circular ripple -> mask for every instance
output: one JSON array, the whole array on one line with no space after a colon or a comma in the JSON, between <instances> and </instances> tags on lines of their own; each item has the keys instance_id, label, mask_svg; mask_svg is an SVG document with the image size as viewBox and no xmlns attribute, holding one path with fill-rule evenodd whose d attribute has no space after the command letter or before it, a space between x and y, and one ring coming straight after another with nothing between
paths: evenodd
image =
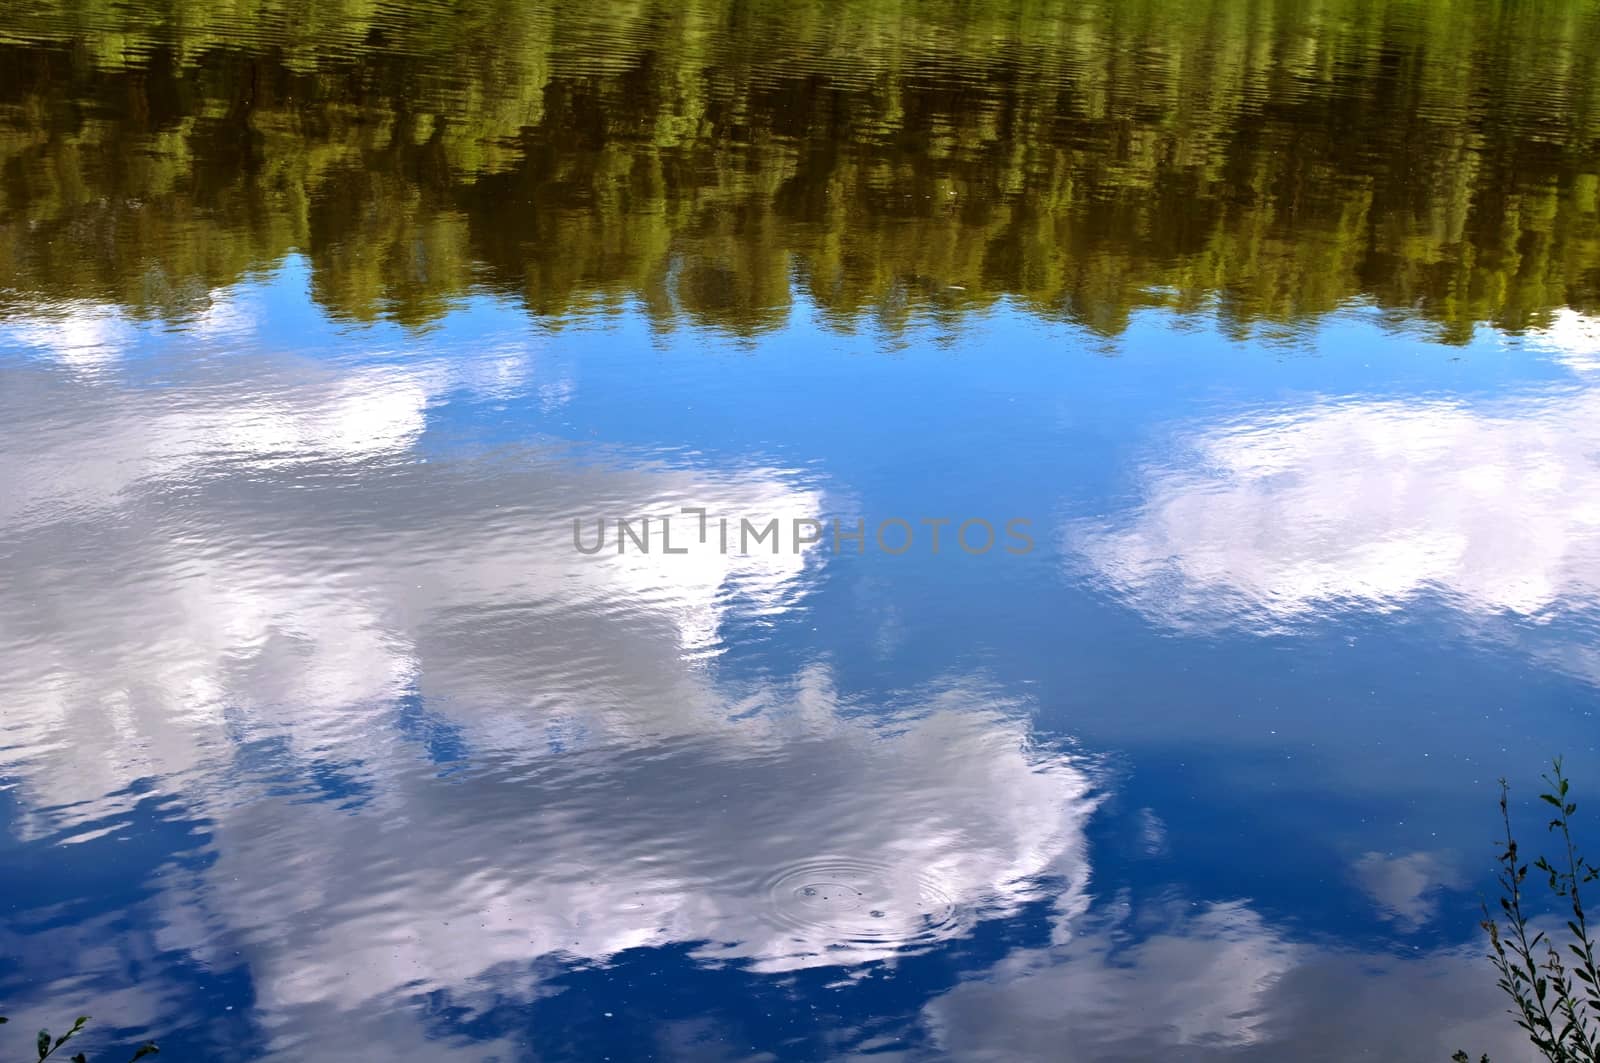
<instances>
[{"instance_id":1,"label":"circular ripple","mask_svg":"<svg viewBox=\"0 0 1600 1063\"><path fill-rule=\"evenodd\" d=\"M888 951L924 947L960 934L965 926L964 911L938 882L926 874L877 862L847 858L823 858L786 868L767 881L767 893L770 916L781 926L796 932L794 940L820 948L865 945Z\"/></svg>"}]
</instances>

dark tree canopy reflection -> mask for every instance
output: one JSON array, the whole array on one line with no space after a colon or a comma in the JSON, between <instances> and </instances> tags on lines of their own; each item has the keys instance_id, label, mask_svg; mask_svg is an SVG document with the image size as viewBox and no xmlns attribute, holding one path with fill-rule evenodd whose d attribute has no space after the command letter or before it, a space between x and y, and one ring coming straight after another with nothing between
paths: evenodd
<instances>
[{"instance_id":1,"label":"dark tree canopy reflection","mask_svg":"<svg viewBox=\"0 0 1600 1063\"><path fill-rule=\"evenodd\" d=\"M494 0L462 0L447 19L425 4L53 0L7 16L0 75L0 285L11 299L110 299L149 315L184 315L211 290L300 250L310 260L315 299L336 315L424 324L475 285L517 296L540 318L636 300L663 326L680 316L745 333L781 322L799 292L843 327L867 315L891 327L915 313L953 313L1005 299L1115 335L1139 306L1214 307L1230 328L1287 327L1358 297L1431 321L1435 333L1459 342L1482 320L1513 330L1542 323L1554 307L1600 305L1600 17L1589 2L1088 2L622 2L577 13Z\"/></svg>"}]
</instances>

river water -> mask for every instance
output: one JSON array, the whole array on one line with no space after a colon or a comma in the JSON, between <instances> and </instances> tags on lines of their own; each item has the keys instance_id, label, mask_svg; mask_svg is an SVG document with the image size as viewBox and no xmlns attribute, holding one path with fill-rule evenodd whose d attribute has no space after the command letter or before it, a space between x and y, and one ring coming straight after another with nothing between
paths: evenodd
<instances>
[{"instance_id":1,"label":"river water","mask_svg":"<svg viewBox=\"0 0 1600 1063\"><path fill-rule=\"evenodd\" d=\"M1552 753L1593 782L1600 655L1600 9L1578 0L1094 0L526 3L36 0L0 13L0 1009L6 1053L86 1012L91 1059L153 1037L172 1060L1445 1060L1455 1048L1525 1059L1483 956L1477 898L1492 889L1498 776L1538 842L1532 795Z\"/></svg>"}]
</instances>

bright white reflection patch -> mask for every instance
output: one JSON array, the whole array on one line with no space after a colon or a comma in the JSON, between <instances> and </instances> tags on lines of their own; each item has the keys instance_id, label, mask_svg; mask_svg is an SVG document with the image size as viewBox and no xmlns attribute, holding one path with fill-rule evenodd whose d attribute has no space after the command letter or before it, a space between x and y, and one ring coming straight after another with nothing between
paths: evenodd
<instances>
[{"instance_id":1,"label":"bright white reflection patch","mask_svg":"<svg viewBox=\"0 0 1600 1063\"><path fill-rule=\"evenodd\" d=\"M1524 336L1526 342L1538 348L1552 351L1562 363L1579 372L1600 372L1600 318L1563 307L1554 313L1550 325L1542 328L1529 329Z\"/></svg>"},{"instance_id":2,"label":"bright white reflection patch","mask_svg":"<svg viewBox=\"0 0 1600 1063\"><path fill-rule=\"evenodd\" d=\"M0 324L0 347L13 346L36 351L53 361L73 369L93 370L115 362L137 338L137 327L122 310L116 307L87 301L71 301L46 307L37 312L17 314Z\"/></svg>"},{"instance_id":3,"label":"bright white reflection patch","mask_svg":"<svg viewBox=\"0 0 1600 1063\"><path fill-rule=\"evenodd\" d=\"M1530 396L1483 410L1448 401L1333 401L1200 428L1183 441L1184 459L1147 467L1141 472L1143 502L1129 519L1080 530L1076 546L1108 583L1138 608L1177 627L1233 623L1270 630L1341 608L1393 611L1423 591L1439 592L1464 611L1537 617L1600 603L1600 389L1574 389Z\"/></svg>"},{"instance_id":4,"label":"bright white reflection patch","mask_svg":"<svg viewBox=\"0 0 1600 1063\"><path fill-rule=\"evenodd\" d=\"M539 979L529 964L542 956L604 964L622 950L686 942L702 962L773 972L889 961L968 933L978 920L1013 915L1022 904L1060 892L1078 898L1088 875L1083 827L1094 803L1081 765L1027 749L1025 721L971 707L993 693L960 687L931 695L892 727L828 716L731 722L666 746L551 759L532 771L526 749L442 786L428 770L389 775L374 808L353 816L329 803L258 802L233 808L217 826L219 858L194 901L246 940L261 1002L273 1009L357 1008L376 1000L441 989L467 1004L482 989L531 995ZM822 675L811 696L833 701ZM406 857L396 860L396 831L404 831Z\"/></svg>"}]
</instances>

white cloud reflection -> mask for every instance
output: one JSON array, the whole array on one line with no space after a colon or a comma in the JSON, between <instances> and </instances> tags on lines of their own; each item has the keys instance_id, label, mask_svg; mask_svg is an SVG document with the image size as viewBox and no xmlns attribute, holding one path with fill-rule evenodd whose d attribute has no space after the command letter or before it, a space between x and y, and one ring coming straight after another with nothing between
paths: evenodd
<instances>
[{"instance_id":1,"label":"white cloud reflection","mask_svg":"<svg viewBox=\"0 0 1600 1063\"><path fill-rule=\"evenodd\" d=\"M1438 906L1438 891L1445 888L1459 888L1464 884L1452 861L1444 854L1429 852L1415 852L1395 857L1369 851L1356 861L1353 871L1356 882L1377 906L1380 917L1398 922L1402 927L1413 930L1432 919Z\"/></svg>"},{"instance_id":2,"label":"white cloud reflection","mask_svg":"<svg viewBox=\"0 0 1600 1063\"><path fill-rule=\"evenodd\" d=\"M298 1007L326 1001L348 1009L403 993L451 990L466 1003L478 979L544 955L601 963L625 949L692 941L703 962L743 961L764 972L883 961L965 932L976 919L1007 915L1039 894L1041 876L1055 873L1080 886L1086 869L1081 829L1092 803L1081 769L1026 753L1019 723L972 707L969 692L951 691L949 708L922 706L891 738L874 725L838 719L737 723L661 748L495 761L448 786L424 770L396 772L360 816L323 802L288 810L282 802L260 802L230 812L219 829L219 863L196 902L253 943L253 967L270 1007ZM858 895L827 899L814 891L844 882ZM930 932L928 912L944 920Z\"/></svg>"},{"instance_id":3,"label":"white cloud reflection","mask_svg":"<svg viewBox=\"0 0 1600 1063\"><path fill-rule=\"evenodd\" d=\"M80 300L50 305L33 312L9 314L0 325L0 348L13 347L31 350L71 369L91 372L117 362L137 340L140 326L124 311L116 306Z\"/></svg>"},{"instance_id":4,"label":"white cloud reflection","mask_svg":"<svg viewBox=\"0 0 1600 1063\"><path fill-rule=\"evenodd\" d=\"M1103 1063L1151 1059L1344 1061L1357 1045L1380 1046L1385 1059L1446 1059L1459 1047L1508 1061L1529 1058L1519 1031L1504 1018L1502 1000L1484 966L1479 943L1402 956L1292 942L1246 902L1236 901L1198 905L1173 902L1148 909L1128 907L1102 924L1048 949L1022 949L927 1005L922 1017L934 1040L933 1051L910 1055L977 1063Z\"/></svg>"},{"instance_id":5,"label":"white cloud reflection","mask_svg":"<svg viewBox=\"0 0 1600 1063\"><path fill-rule=\"evenodd\" d=\"M1478 408L1451 401L1328 401L1197 428L1181 438L1181 459L1148 466L1141 471L1141 502L1131 519L1079 530L1077 546L1114 590L1157 619L1183 628L1232 623L1269 631L1341 609L1394 610L1423 592L1437 593L1469 613L1539 617L1600 605L1600 389L1572 387Z\"/></svg>"},{"instance_id":6,"label":"white cloud reflection","mask_svg":"<svg viewBox=\"0 0 1600 1063\"><path fill-rule=\"evenodd\" d=\"M1575 371L1582 373L1600 373L1600 318L1565 307L1555 311L1548 326L1528 329L1523 340L1533 347L1554 353L1559 361Z\"/></svg>"},{"instance_id":7,"label":"white cloud reflection","mask_svg":"<svg viewBox=\"0 0 1600 1063\"><path fill-rule=\"evenodd\" d=\"M430 410L453 390L536 402L542 413L575 394L572 381L488 343L481 356L352 364L256 351L248 358L164 358L160 388L28 362L7 368L11 387L0 398L0 453L32 459L4 463L3 541L9 570L0 588L1 771L15 783L16 829L25 837L102 838L137 807L139 779L176 796L205 833L206 866L162 871L157 943L212 966L247 965L258 1021L276 1058L334 1058L343 1045L408 1059L431 1041L414 1002L438 992L468 1011L548 993L544 976L566 964L605 964L626 949L689 942L698 961L768 972L892 962L1047 896L1067 912L1080 904L1088 872L1083 827L1096 801L1085 763L1033 746L1023 707L979 679L959 677L867 707L836 691L825 663L749 682L720 681L706 662L736 624L779 623L802 604L819 562L811 553L582 556L571 545L573 515L675 513L683 506L784 521L826 512L822 486L775 466L692 467L625 450L534 439L488 454L426 447ZM72 954L79 979L121 978L129 961L122 945ZM147 981L150 1025L183 994L151 975ZM250 343L242 315L224 316L231 340Z\"/></svg>"}]
</instances>

